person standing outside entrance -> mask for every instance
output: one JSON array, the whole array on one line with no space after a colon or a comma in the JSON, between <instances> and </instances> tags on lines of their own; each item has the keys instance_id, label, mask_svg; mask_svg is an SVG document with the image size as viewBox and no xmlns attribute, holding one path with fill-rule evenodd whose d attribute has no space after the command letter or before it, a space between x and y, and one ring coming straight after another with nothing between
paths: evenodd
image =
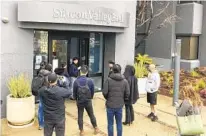
<instances>
[{"instance_id":1,"label":"person standing outside entrance","mask_svg":"<svg viewBox=\"0 0 206 136\"><path fill-rule=\"evenodd\" d=\"M108 136L113 136L113 130L114 118L115 116L117 127L117 136L122 136L122 110L126 100L127 102L129 99L130 92L129 91L129 86L128 82L121 73L121 69L120 65L116 64L115 64L112 69L113 72L111 74L109 78L105 81L102 93L103 93L103 95L106 100L107 115L108 127Z\"/></svg>"},{"instance_id":2,"label":"person standing outside entrance","mask_svg":"<svg viewBox=\"0 0 206 136\"><path fill-rule=\"evenodd\" d=\"M94 114L92 103L92 101L94 94L94 84L92 80L86 77L86 76L88 73L88 66L84 65L83 65L80 70L80 76L75 80L73 88L73 98L77 101L78 115L78 123L80 132L80 136L82 136L84 135L83 122L83 117L84 109L86 109L88 115L89 115L91 123L92 123L94 130L94 134L97 134L98 132L97 124L95 115Z\"/></svg>"},{"instance_id":3,"label":"person standing outside entrance","mask_svg":"<svg viewBox=\"0 0 206 136\"><path fill-rule=\"evenodd\" d=\"M156 66L154 64L150 64L148 68L149 70L148 78L146 84L147 98L147 102L150 103L151 112L148 116L148 118L149 118L153 121L157 121L158 119L157 114L155 108L156 103L157 105L157 96L158 90L160 86L160 75L156 69Z\"/></svg>"},{"instance_id":4,"label":"person standing outside entrance","mask_svg":"<svg viewBox=\"0 0 206 136\"><path fill-rule=\"evenodd\" d=\"M114 66L115 62L111 60L108 62L109 66L109 73L108 77L111 75L113 66Z\"/></svg>"},{"instance_id":5,"label":"person standing outside entrance","mask_svg":"<svg viewBox=\"0 0 206 136\"><path fill-rule=\"evenodd\" d=\"M124 72L124 75L127 80L129 84L130 89L130 93L129 100L125 102L125 122L123 122L123 125L129 125L133 123L134 119L134 115L133 104L135 104L139 98L139 95L137 83L137 78L135 76L135 68L131 65L127 65Z\"/></svg>"},{"instance_id":6,"label":"person standing outside entrance","mask_svg":"<svg viewBox=\"0 0 206 136\"><path fill-rule=\"evenodd\" d=\"M71 91L68 90L62 87L59 87L57 84L57 76L55 73L51 73L53 74L48 75L48 79L49 85L47 86L42 87L39 91L39 94L42 99L44 115L44 136L52 136L54 130L55 128L56 136L65 136L65 103L64 105L65 98L69 97L71 95Z\"/></svg>"},{"instance_id":7,"label":"person standing outside entrance","mask_svg":"<svg viewBox=\"0 0 206 136\"><path fill-rule=\"evenodd\" d=\"M79 65L79 61L77 57L74 57L72 60L72 64L70 64L69 69L69 75L71 80L71 84L72 94L74 91L73 90L73 86L74 82L78 76L80 67L78 67ZM74 99L73 96L74 95L71 95L71 99Z\"/></svg>"}]
</instances>

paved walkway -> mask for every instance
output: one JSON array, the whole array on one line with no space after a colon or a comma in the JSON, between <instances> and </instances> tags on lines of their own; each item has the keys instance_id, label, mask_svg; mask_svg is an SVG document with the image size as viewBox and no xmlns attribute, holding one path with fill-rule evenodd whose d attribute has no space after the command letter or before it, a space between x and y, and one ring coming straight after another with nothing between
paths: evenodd
<instances>
[{"instance_id":1,"label":"paved walkway","mask_svg":"<svg viewBox=\"0 0 206 136\"><path fill-rule=\"evenodd\" d=\"M130 127L128 126L124 126L123 131L123 136L176 136L177 129L176 128L176 124L175 111L174 107L171 106L172 100L171 98L159 95L158 98L158 105L157 107L158 111L159 121L154 123L155 122L152 122L148 119L146 117L149 112L149 106L146 102L146 98L145 96L141 96L141 97L138 101L138 103L134 105L135 117L135 122ZM96 136L106 136L107 134L107 122L105 108L105 101L102 96L101 93L96 93L93 102L93 104L98 125L100 129L100 133ZM78 136L77 115L77 109L75 103L72 101L67 101L66 104L66 136ZM39 136L43 136L42 130L41 132L40 130L39 132L37 123L36 123L31 127L23 129L12 129L6 126L6 121L2 120L3 125L2 128L2 136L29 136ZM89 118L85 112L84 117L84 127L86 134L84 135L89 136L93 136L93 131ZM205 128L206 130L206 107L202 108L203 114L202 112Z\"/></svg>"}]
</instances>

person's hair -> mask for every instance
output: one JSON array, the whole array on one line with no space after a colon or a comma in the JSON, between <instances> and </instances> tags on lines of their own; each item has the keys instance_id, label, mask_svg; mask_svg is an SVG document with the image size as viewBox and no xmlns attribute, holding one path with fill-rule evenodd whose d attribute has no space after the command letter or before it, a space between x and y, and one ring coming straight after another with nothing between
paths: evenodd
<instances>
[{"instance_id":1,"label":"person's hair","mask_svg":"<svg viewBox=\"0 0 206 136\"><path fill-rule=\"evenodd\" d=\"M131 65L127 65L125 68L124 74L125 78L128 78L130 76L134 76L135 74L135 68Z\"/></svg>"},{"instance_id":2,"label":"person's hair","mask_svg":"<svg viewBox=\"0 0 206 136\"><path fill-rule=\"evenodd\" d=\"M201 97L200 96L195 90L192 86L193 85L189 85L184 87L183 86L182 93L184 99L189 99L192 103L193 106L201 106L202 104Z\"/></svg>"},{"instance_id":3,"label":"person's hair","mask_svg":"<svg viewBox=\"0 0 206 136\"><path fill-rule=\"evenodd\" d=\"M47 65L46 61L42 61L40 64L40 69L45 68L46 64Z\"/></svg>"},{"instance_id":4,"label":"person's hair","mask_svg":"<svg viewBox=\"0 0 206 136\"><path fill-rule=\"evenodd\" d=\"M112 69L113 72L116 73L121 73L121 66L119 64L115 64Z\"/></svg>"},{"instance_id":5,"label":"person's hair","mask_svg":"<svg viewBox=\"0 0 206 136\"><path fill-rule=\"evenodd\" d=\"M78 60L78 57L75 57L71 60L73 61Z\"/></svg>"},{"instance_id":6,"label":"person's hair","mask_svg":"<svg viewBox=\"0 0 206 136\"><path fill-rule=\"evenodd\" d=\"M115 62L111 60L110 60L108 62L109 64L113 64L114 66Z\"/></svg>"},{"instance_id":7,"label":"person's hair","mask_svg":"<svg viewBox=\"0 0 206 136\"><path fill-rule=\"evenodd\" d=\"M51 64L47 64L45 67L46 70L51 71L52 71L52 65Z\"/></svg>"},{"instance_id":8,"label":"person's hair","mask_svg":"<svg viewBox=\"0 0 206 136\"><path fill-rule=\"evenodd\" d=\"M83 74L87 74L89 69L87 65L82 65L84 66L81 66L80 72Z\"/></svg>"}]
</instances>

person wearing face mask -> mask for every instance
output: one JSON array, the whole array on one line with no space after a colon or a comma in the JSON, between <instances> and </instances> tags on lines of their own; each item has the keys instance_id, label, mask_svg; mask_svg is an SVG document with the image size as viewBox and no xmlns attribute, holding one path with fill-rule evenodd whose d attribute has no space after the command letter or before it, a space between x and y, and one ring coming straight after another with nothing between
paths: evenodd
<instances>
[{"instance_id":1,"label":"person wearing face mask","mask_svg":"<svg viewBox=\"0 0 206 136\"><path fill-rule=\"evenodd\" d=\"M158 90L160 86L160 75L156 69L156 66L154 64L150 64L148 68L149 72L148 77L146 84L147 98L147 102L150 104L151 112L148 116L148 118L149 118L153 121L157 121L158 119L155 108L155 106L157 103L157 96Z\"/></svg>"}]
</instances>

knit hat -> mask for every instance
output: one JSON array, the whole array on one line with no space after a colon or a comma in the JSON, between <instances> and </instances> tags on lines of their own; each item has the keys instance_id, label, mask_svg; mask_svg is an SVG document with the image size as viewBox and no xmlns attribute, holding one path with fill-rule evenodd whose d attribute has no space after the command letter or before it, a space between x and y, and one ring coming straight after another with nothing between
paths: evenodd
<instances>
[{"instance_id":1,"label":"knit hat","mask_svg":"<svg viewBox=\"0 0 206 136\"><path fill-rule=\"evenodd\" d=\"M48 75L48 82L51 83L55 83L57 80L57 75L54 73L52 73Z\"/></svg>"}]
</instances>

